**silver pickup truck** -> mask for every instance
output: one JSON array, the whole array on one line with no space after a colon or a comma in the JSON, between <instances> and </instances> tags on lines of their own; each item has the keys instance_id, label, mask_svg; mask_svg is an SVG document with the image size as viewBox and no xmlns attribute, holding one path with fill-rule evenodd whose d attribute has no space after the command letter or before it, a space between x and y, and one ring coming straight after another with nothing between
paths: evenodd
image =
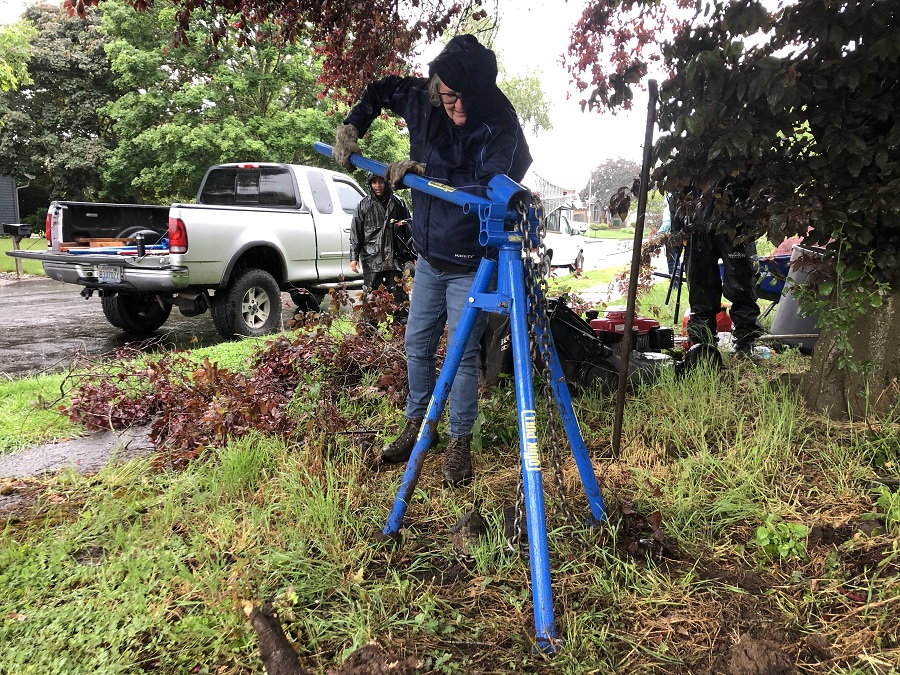
<instances>
[{"instance_id":1,"label":"silver pickup truck","mask_svg":"<svg viewBox=\"0 0 900 675\"><path fill-rule=\"evenodd\" d=\"M82 286L86 299L98 293L108 322L128 333L150 333L163 325L176 305L184 316L196 316L210 309L217 331L225 338L262 335L279 327L282 290L289 293L300 309L316 309L329 288L343 279L359 286L362 277L349 269L349 229L355 207L365 194L351 178L338 172L297 165L262 163L216 164L207 171L194 204L151 206L53 201L46 219L48 251L9 251L9 255L41 261L46 274L53 279Z\"/></svg>"}]
</instances>

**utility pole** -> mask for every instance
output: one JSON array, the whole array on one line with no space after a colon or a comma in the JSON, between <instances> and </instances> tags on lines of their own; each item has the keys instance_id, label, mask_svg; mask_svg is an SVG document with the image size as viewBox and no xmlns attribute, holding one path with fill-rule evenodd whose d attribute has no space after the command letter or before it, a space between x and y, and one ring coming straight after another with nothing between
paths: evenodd
<instances>
[{"instance_id":1,"label":"utility pole","mask_svg":"<svg viewBox=\"0 0 900 675\"><path fill-rule=\"evenodd\" d=\"M588 209L588 228L593 221L593 214L592 191L592 186L593 170L591 170L589 181Z\"/></svg>"}]
</instances>

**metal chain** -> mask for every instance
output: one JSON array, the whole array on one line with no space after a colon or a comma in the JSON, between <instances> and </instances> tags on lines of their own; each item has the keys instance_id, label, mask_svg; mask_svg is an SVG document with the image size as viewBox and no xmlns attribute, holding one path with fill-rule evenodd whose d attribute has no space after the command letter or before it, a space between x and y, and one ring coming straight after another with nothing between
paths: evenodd
<instances>
[{"instance_id":1,"label":"metal chain","mask_svg":"<svg viewBox=\"0 0 900 675\"><path fill-rule=\"evenodd\" d=\"M508 550L514 553L518 553L527 559L529 556L529 549L522 544L525 542L525 528L524 523L525 505L524 488L522 475L520 470L517 482L516 499L514 509L514 515L513 530L511 534L507 534L506 543Z\"/></svg>"},{"instance_id":2,"label":"metal chain","mask_svg":"<svg viewBox=\"0 0 900 675\"><path fill-rule=\"evenodd\" d=\"M566 493L559 449L559 416L554 414L553 377L550 369L551 355L550 324L546 298L548 293L547 273L549 265L545 242L546 223L541 202L537 195L533 195L538 222L536 247L537 263L531 254L532 246L526 206L519 204L519 227L523 242L526 291L528 295L528 323L531 336L532 362L540 362L542 377L545 383L545 403L548 421L546 446L552 465L557 491L566 522L571 526L577 540L586 548L587 544L577 531L577 520ZM523 540L524 500L524 491L521 475L518 483L513 540L507 540L507 547L512 551L521 550ZM538 325L542 328L540 340L536 337Z\"/></svg>"}]
</instances>

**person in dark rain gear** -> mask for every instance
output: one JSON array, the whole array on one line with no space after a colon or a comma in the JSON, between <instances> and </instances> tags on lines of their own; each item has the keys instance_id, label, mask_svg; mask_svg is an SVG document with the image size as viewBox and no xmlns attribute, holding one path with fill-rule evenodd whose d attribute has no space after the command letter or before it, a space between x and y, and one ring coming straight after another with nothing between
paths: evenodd
<instances>
[{"instance_id":1,"label":"person in dark rain gear","mask_svg":"<svg viewBox=\"0 0 900 675\"><path fill-rule=\"evenodd\" d=\"M365 287L374 290L382 286L393 293L398 304L406 300L401 284L403 263L398 257L396 242L405 234L396 230L405 229L410 215L405 202L397 196L382 177L369 174L368 183L371 194L360 201L356 208L350 230L350 268L355 273L363 272Z\"/></svg>"},{"instance_id":2,"label":"person in dark rain gear","mask_svg":"<svg viewBox=\"0 0 900 675\"><path fill-rule=\"evenodd\" d=\"M399 186L408 171L483 197L491 178L501 173L521 182L532 160L515 109L496 85L497 69L496 56L469 34L453 37L429 66L429 78L389 76L368 85L338 131L332 157L341 165L350 169L349 155L359 152L358 139L385 108L405 119L410 137L410 159L388 165L386 177L390 185ZM451 343L478 267L487 250L479 243L480 223L477 213L464 214L460 207L414 189L412 199L414 244L419 253L405 340L409 386L405 426L397 439L385 446L381 458L386 462L407 462L418 436L436 383L436 349L445 325ZM469 482L473 476L470 445L478 408L477 359L487 314L481 311L467 344L449 396L449 441L442 470L445 483L455 486Z\"/></svg>"},{"instance_id":3,"label":"person in dark rain gear","mask_svg":"<svg viewBox=\"0 0 900 675\"><path fill-rule=\"evenodd\" d=\"M701 196L698 189L693 190L699 206L694 212L693 222L687 244L687 279L691 312L688 322L688 336L693 344L716 344L716 317L721 309L722 295L731 302L730 315L734 326L733 335L735 354L752 356L756 339L764 333L759 321L760 310L757 302L758 268L755 240L746 238L742 224L728 232L721 227L725 217L725 212L733 210L735 205L749 197L751 183L745 172L724 178ZM723 262L720 273L719 259Z\"/></svg>"}]
</instances>

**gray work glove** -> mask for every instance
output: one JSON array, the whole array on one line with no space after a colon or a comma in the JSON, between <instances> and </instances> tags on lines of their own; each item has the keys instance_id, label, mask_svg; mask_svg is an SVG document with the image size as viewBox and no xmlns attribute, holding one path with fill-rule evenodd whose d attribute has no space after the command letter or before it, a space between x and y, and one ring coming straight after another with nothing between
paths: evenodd
<instances>
[{"instance_id":1,"label":"gray work glove","mask_svg":"<svg viewBox=\"0 0 900 675\"><path fill-rule=\"evenodd\" d=\"M419 176L424 176L425 166L413 160L408 159L392 163L387 166L385 177L386 182L395 190L404 187L402 183L403 177L408 173L413 173Z\"/></svg>"},{"instance_id":2,"label":"gray work glove","mask_svg":"<svg viewBox=\"0 0 900 675\"><path fill-rule=\"evenodd\" d=\"M353 171L354 167L350 160L351 154L362 154L358 144L359 133L355 126L348 124L344 124L337 127L336 138L332 151L332 156L333 160L348 171Z\"/></svg>"}]
</instances>

